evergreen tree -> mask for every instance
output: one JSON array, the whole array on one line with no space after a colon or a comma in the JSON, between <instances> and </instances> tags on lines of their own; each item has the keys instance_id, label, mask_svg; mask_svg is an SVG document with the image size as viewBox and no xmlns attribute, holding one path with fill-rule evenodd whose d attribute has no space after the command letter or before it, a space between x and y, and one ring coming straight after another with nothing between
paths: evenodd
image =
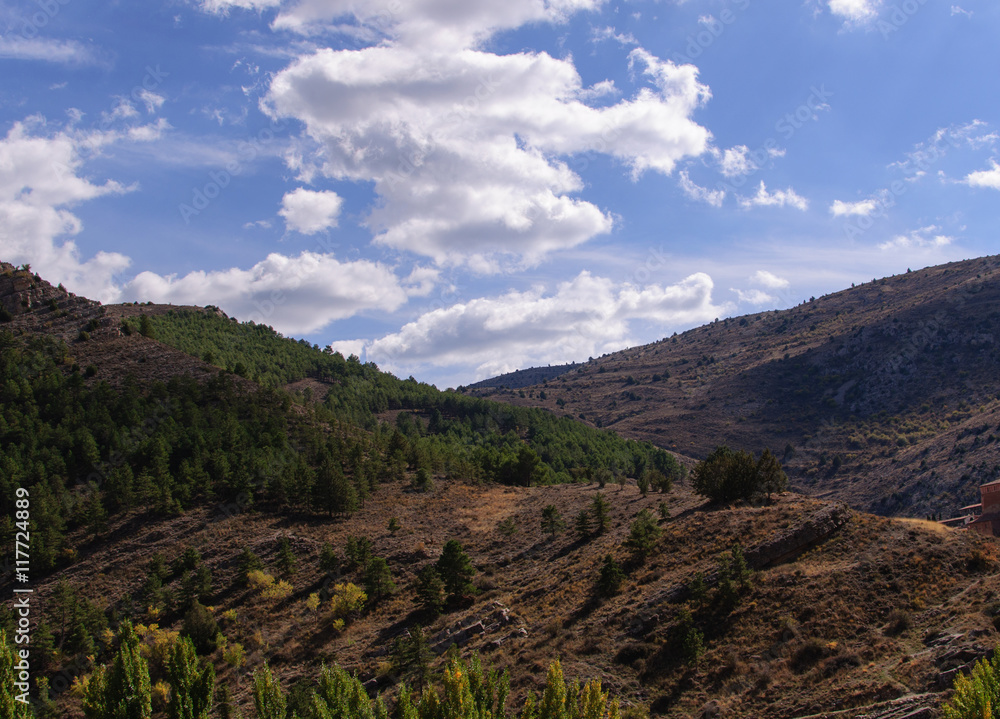
<instances>
[{"instance_id":1,"label":"evergreen tree","mask_svg":"<svg viewBox=\"0 0 1000 719\"><path fill-rule=\"evenodd\" d=\"M587 509L582 509L577 515L575 522L574 528L577 535L581 540L586 540L591 536L592 530L592 517L591 512Z\"/></svg>"},{"instance_id":2,"label":"evergreen tree","mask_svg":"<svg viewBox=\"0 0 1000 719\"><path fill-rule=\"evenodd\" d=\"M286 575L290 575L295 573L296 569L296 560L291 548L290 541L287 536L282 536L279 542L279 547L277 557L277 567Z\"/></svg>"},{"instance_id":3,"label":"evergreen tree","mask_svg":"<svg viewBox=\"0 0 1000 719\"><path fill-rule=\"evenodd\" d=\"M319 558L319 567L321 571L329 576L335 576L339 575L339 570L340 564L339 559L332 545L328 542L324 542L321 548Z\"/></svg>"},{"instance_id":4,"label":"evergreen tree","mask_svg":"<svg viewBox=\"0 0 1000 719\"><path fill-rule=\"evenodd\" d=\"M367 537L355 537L348 535L346 542L345 553L348 559L350 567L365 567L372 556L372 543Z\"/></svg>"},{"instance_id":5,"label":"evergreen tree","mask_svg":"<svg viewBox=\"0 0 1000 719\"><path fill-rule=\"evenodd\" d=\"M130 622L126 619L118 630L119 649L110 667L101 666L92 675L83 698L83 709L86 719L149 719L152 715L151 690L148 666L140 651L140 641Z\"/></svg>"},{"instance_id":6,"label":"evergreen tree","mask_svg":"<svg viewBox=\"0 0 1000 719\"><path fill-rule=\"evenodd\" d=\"M430 683L430 662L433 656L425 633L421 625L416 625L409 633L409 637L403 637L397 640L394 653L394 661L397 673L402 674L413 671L416 677L418 690L421 690Z\"/></svg>"},{"instance_id":7,"label":"evergreen tree","mask_svg":"<svg viewBox=\"0 0 1000 719\"><path fill-rule=\"evenodd\" d=\"M150 318L143 313L140 317L139 331L142 336L152 339L155 338L155 335Z\"/></svg>"},{"instance_id":8,"label":"evergreen tree","mask_svg":"<svg viewBox=\"0 0 1000 719\"><path fill-rule=\"evenodd\" d=\"M199 663L192 640L183 636L171 648L166 669L167 679L171 686L171 693L167 708L168 719L208 719L212 706L215 681L215 673L213 665L209 662Z\"/></svg>"},{"instance_id":9,"label":"evergreen tree","mask_svg":"<svg viewBox=\"0 0 1000 719\"><path fill-rule=\"evenodd\" d=\"M445 603L445 585L434 565L426 565L417 575L417 582L416 589L418 600L423 608L435 615L441 612Z\"/></svg>"},{"instance_id":10,"label":"evergreen tree","mask_svg":"<svg viewBox=\"0 0 1000 719\"><path fill-rule=\"evenodd\" d=\"M555 505L548 505L542 511L542 531L550 534L553 538L565 528L565 523L562 518L560 513Z\"/></svg>"},{"instance_id":11,"label":"evergreen tree","mask_svg":"<svg viewBox=\"0 0 1000 719\"><path fill-rule=\"evenodd\" d=\"M435 567L451 600L475 592L471 579L475 572L470 560L460 543L456 540L449 540L445 545Z\"/></svg>"},{"instance_id":12,"label":"evergreen tree","mask_svg":"<svg viewBox=\"0 0 1000 719\"><path fill-rule=\"evenodd\" d=\"M195 601L185 615L182 627L182 633L190 638L196 650L201 654L209 654L217 649L218 625L210 610L197 601Z\"/></svg>"},{"instance_id":13,"label":"evergreen tree","mask_svg":"<svg viewBox=\"0 0 1000 719\"><path fill-rule=\"evenodd\" d=\"M630 534L624 545L631 550L634 561L642 562L652 551L662 532L653 516L648 509L643 509L630 526Z\"/></svg>"},{"instance_id":14,"label":"evergreen tree","mask_svg":"<svg viewBox=\"0 0 1000 719\"><path fill-rule=\"evenodd\" d=\"M364 577L365 592L372 601L376 602L390 595L395 591L395 587L389 566L385 559L380 557L372 557L368 562L365 568Z\"/></svg>"},{"instance_id":15,"label":"evergreen tree","mask_svg":"<svg viewBox=\"0 0 1000 719\"><path fill-rule=\"evenodd\" d=\"M601 493L595 495L591 505L591 512L594 518L595 530L596 534L603 534L607 529L609 525L609 513L610 505Z\"/></svg>"},{"instance_id":16,"label":"evergreen tree","mask_svg":"<svg viewBox=\"0 0 1000 719\"><path fill-rule=\"evenodd\" d=\"M610 597L618 592L625 577L624 573L616 562L611 554L606 554L603 560L596 585L597 596Z\"/></svg>"},{"instance_id":17,"label":"evergreen tree","mask_svg":"<svg viewBox=\"0 0 1000 719\"><path fill-rule=\"evenodd\" d=\"M261 559L248 547L245 546L238 560L239 574L240 582L246 584L248 574L253 571L263 571L265 566Z\"/></svg>"}]
</instances>

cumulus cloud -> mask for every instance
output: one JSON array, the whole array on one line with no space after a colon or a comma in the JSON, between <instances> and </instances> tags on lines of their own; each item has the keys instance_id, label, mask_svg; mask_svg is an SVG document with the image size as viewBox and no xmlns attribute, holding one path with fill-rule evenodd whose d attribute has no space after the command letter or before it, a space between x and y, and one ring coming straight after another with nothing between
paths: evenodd
<instances>
[{"instance_id":1,"label":"cumulus cloud","mask_svg":"<svg viewBox=\"0 0 1000 719\"><path fill-rule=\"evenodd\" d=\"M283 217L287 228L305 234L313 234L337 226L339 213L343 202L342 198L332 191L313 191L302 188L298 188L293 191L285 194L282 200L282 206L278 214Z\"/></svg>"},{"instance_id":2,"label":"cumulus cloud","mask_svg":"<svg viewBox=\"0 0 1000 719\"><path fill-rule=\"evenodd\" d=\"M351 18L361 25L375 29L396 40L408 45L442 49L466 48L482 42L497 32L537 22L560 23L576 12L598 9L605 0L508 0L502 3L491 0L466 0L460 3L449 0L328 0L300 0L283 8L273 23L273 28L308 34L338 21ZM277 4L274 0L204 0L215 6L231 5L261 7Z\"/></svg>"},{"instance_id":3,"label":"cumulus cloud","mask_svg":"<svg viewBox=\"0 0 1000 719\"><path fill-rule=\"evenodd\" d=\"M541 287L489 298L479 298L427 312L398 331L366 344L367 357L389 368L404 366L466 367L472 364L478 377L490 376L533 364L565 362L622 348L630 344L630 324L635 321L652 322L664 327L705 321L724 314L726 310L712 301L713 282L707 274L697 273L672 286L619 284L585 271L548 293ZM352 351L359 355L355 341Z\"/></svg>"},{"instance_id":4,"label":"cumulus cloud","mask_svg":"<svg viewBox=\"0 0 1000 719\"><path fill-rule=\"evenodd\" d=\"M174 304L217 305L230 315L268 325L288 334L310 334L337 320L347 318L367 310L394 311L406 302L407 294L392 269L380 263L365 260L341 261L328 254L305 252L295 258L274 253L248 269L234 268L210 272L198 271L179 277L175 275L162 276L148 271L139 274L123 288L127 298Z\"/></svg>"},{"instance_id":5,"label":"cumulus cloud","mask_svg":"<svg viewBox=\"0 0 1000 719\"><path fill-rule=\"evenodd\" d=\"M594 204L574 196L584 185L563 159L581 153L602 153L618 159L634 178L647 171L671 174L679 160L704 153L711 135L690 117L711 96L692 65L674 65L636 47L629 54L630 69L648 83L631 97L595 108L587 103L595 97L611 95L616 88L609 81L585 88L571 59L556 59L541 51L500 55L476 49L475 42L495 31L541 20L555 21L599 3L581 0L446 3L442 0L407 3L307 0L280 14L274 25L303 31L308 25L350 15L360 24L377 24L391 40L359 50L323 49L301 57L273 79L264 107L272 116L302 120L310 146L289 154L288 163L304 182L319 173L333 178L372 182L380 200L367 219L377 243L431 258L439 265L466 265L481 273L536 264L552 251L574 247L612 229L613 219Z\"/></svg>"},{"instance_id":6,"label":"cumulus cloud","mask_svg":"<svg viewBox=\"0 0 1000 719\"><path fill-rule=\"evenodd\" d=\"M753 151L745 145L739 145L721 151L716 148L712 149L712 154L718 163L720 172L727 178L732 179L749 175L763 168L767 162L778 157L783 157L787 152L783 149L769 145Z\"/></svg>"},{"instance_id":7,"label":"cumulus cloud","mask_svg":"<svg viewBox=\"0 0 1000 719\"><path fill-rule=\"evenodd\" d=\"M786 279L766 270L757 270L749 279L751 283L758 284L771 289L785 289L790 286L790 282Z\"/></svg>"},{"instance_id":8,"label":"cumulus cloud","mask_svg":"<svg viewBox=\"0 0 1000 719\"><path fill-rule=\"evenodd\" d=\"M883 250L922 249L940 248L951 244L955 238L940 233L941 227L931 225L913 231L905 235L897 235L891 240L880 244L879 248Z\"/></svg>"},{"instance_id":9,"label":"cumulus cloud","mask_svg":"<svg viewBox=\"0 0 1000 719\"><path fill-rule=\"evenodd\" d=\"M875 17L881 4L881 0L829 0L828 5L832 14L842 17L847 21L856 23L869 21Z\"/></svg>"},{"instance_id":10,"label":"cumulus cloud","mask_svg":"<svg viewBox=\"0 0 1000 719\"><path fill-rule=\"evenodd\" d=\"M712 191L693 182L686 171L680 171L678 174L679 182L681 189L688 198L697 201L704 202L715 207L721 207L726 194L724 190L716 190Z\"/></svg>"},{"instance_id":11,"label":"cumulus cloud","mask_svg":"<svg viewBox=\"0 0 1000 719\"><path fill-rule=\"evenodd\" d=\"M830 208L831 214L836 217L857 215L866 217L872 214L879 209L879 202L874 199L871 198L855 202L846 202L838 200L834 201Z\"/></svg>"},{"instance_id":12,"label":"cumulus cloud","mask_svg":"<svg viewBox=\"0 0 1000 719\"><path fill-rule=\"evenodd\" d=\"M741 303L749 304L758 306L776 303L779 299L759 289L740 290L742 289L731 288L732 292L736 293Z\"/></svg>"},{"instance_id":13,"label":"cumulus cloud","mask_svg":"<svg viewBox=\"0 0 1000 719\"><path fill-rule=\"evenodd\" d=\"M803 211L808 208L808 201L800 196L790 187L785 190L778 190L770 194L766 188L765 183L761 181L756 196L740 199L740 205L745 208L750 208L756 206L765 206L781 207L790 206Z\"/></svg>"},{"instance_id":14,"label":"cumulus cloud","mask_svg":"<svg viewBox=\"0 0 1000 719\"><path fill-rule=\"evenodd\" d=\"M971 173L965 179L965 183L972 187L985 187L1000 190L1000 164L995 160L991 160L992 169L988 170L984 170Z\"/></svg>"},{"instance_id":15,"label":"cumulus cloud","mask_svg":"<svg viewBox=\"0 0 1000 719\"><path fill-rule=\"evenodd\" d=\"M112 179L98 184L81 175L84 153L96 151L119 137L114 133L77 134L65 129L53 133L47 132L41 117L15 123L0 144L0 257L15 263L29 263L51 282L64 284L72 291L105 301L113 301L119 295L113 276L130 265L129 257L116 253L100 252L85 261L72 239L82 228L82 222L70 209L78 204L104 196L124 193L128 189Z\"/></svg>"}]
</instances>

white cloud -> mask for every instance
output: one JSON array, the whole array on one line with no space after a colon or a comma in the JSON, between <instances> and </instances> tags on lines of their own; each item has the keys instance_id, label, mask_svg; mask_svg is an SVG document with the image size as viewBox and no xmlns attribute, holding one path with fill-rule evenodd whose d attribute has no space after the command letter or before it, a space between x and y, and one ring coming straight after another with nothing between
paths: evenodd
<instances>
[{"instance_id":1,"label":"white cloud","mask_svg":"<svg viewBox=\"0 0 1000 719\"><path fill-rule=\"evenodd\" d=\"M931 225L913 231L906 235L897 235L892 240L879 244L879 248L883 250L916 249L925 249L940 248L951 244L955 238L940 233L940 227Z\"/></svg>"},{"instance_id":2,"label":"white cloud","mask_svg":"<svg viewBox=\"0 0 1000 719\"><path fill-rule=\"evenodd\" d=\"M765 146L753 151L745 145L740 145L721 151L713 148L711 152L718 163L721 173L727 178L731 179L748 175L762 169L768 161L778 157L783 157L786 153L785 149L769 146Z\"/></svg>"},{"instance_id":3,"label":"white cloud","mask_svg":"<svg viewBox=\"0 0 1000 719\"><path fill-rule=\"evenodd\" d=\"M716 207L721 207L726 194L724 190L718 190L712 191L693 182L686 171L681 171L678 173L679 183L684 194L690 199L703 202Z\"/></svg>"},{"instance_id":4,"label":"white cloud","mask_svg":"<svg viewBox=\"0 0 1000 719\"><path fill-rule=\"evenodd\" d=\"M773 304L779 299L759 289L741 290L742 289L731 288L732 292L736 293L739 299L740 303L750 304L758 306Z\"/></svg>"},{"instance_id":5,"label":"white cloud","mask_svg":"<svg viewBox=\"0 0 1000 719\"><path fill-rule=\"evenodd\" d=\"M770 193L766 190L765 184L762 180L754 197L740 199L740 205L745 208L750 208L756 206L770 206L779 207L790 206L803 211L808 208L808 201L800 196L790 187L785 190L780 190Z\"/></svg>"},{"instance_id":6,"label":"white cloud","mask_svg":"<svg viewBox=\"0 0 1000 719\"><path fill-rule=\"evenodd\" d=\"M40 38L28 38L17 36L0 36L0 58L22 60L38 60L55 63L80 65L95 64L98 60L89 48L75 41Z\"/></svg>"},{"instance_id":7,"label":"white cloud","mask_svg":"<svg viewBox=\"0 0 1000 719\"><path fill-rule=\"evenodd\" d=\"M402 283L408 295L412 297L425 297L429 295L439 281L440 276L440 272L437 268L416 266Z\"/></svg>"},{"instance_id":8,"label":"white cloud","mask_svg":"<svg viewBox=\"0 0 1000 719\"><path fill-rule=\"evenodd\" d=\"M865 22L872 19L876 16L882 0L829 0L828 4L831 12L835 15L842 17L851 22Z\"/></svg>"},{"instance_id":9,"label":"white cloud","mask_svg":"<svg viewBox=\"0 0 1000 719\"><path fill-rule=\"evenodd\" d=\"M638 321L657 323L663 327L706 321L725 314L727 308L712 303L713 282L709 276L699 272L672 286L626 284L617 286L610 280L583 271L573 279L559 284L554 293L547 293L541 287L522 292L513 291L497 297L479 298L428 312L394 333L367 344L367 357L388 368L423 366L467 368L474 365L477 377L490 376L529 365L564 362L619 349L630 345L630 323Z\"/></svg>"},{"instance_id":10,"label":"white cloud","mask_svg":"<svg viewBox=\"0 0 1000 719\"><path fill-rule=\"evenodd\" d=\"M592 37L595 42L613 40L622 45L640 45L635 37L630 32L618 33L615 28L608 26L601 28L594 28L592 32Z\"/></svg>"},{"instance_id":11,"label":"white cloud","mask_svg":"<svg viewBox=\"0 0 1000 719\"><path fill-rule=\"evenodd\" d=\"M1000 135L995 131L991 131L988 123L977 118L967 123L940 128L928 139L916 144L913 150L905 155L905 160L892 163L888 167L904 172L908 181L916 181L927 175L928 171L952 152L966 147L971 149L996 148Z\"/></svg>"},{"instance_id":12,"label":"white cloud","mask_svg":"<svg viewBox=\"0 0 1000 719\"><path fill-rule=\"evenodd\" d=\"M377 30L409 46L422 46L441 50L471 47L480 43L499 31L512 29L534 22L562 22L576 12L594 10L603 5L603 0L507 0L503 3L492 0L411 0L404 2L393 0L301 0L282 11L273 23L274 28L308 34L351 16L357 23ZM205 0L217 6L233 4L259 7L271 4L272 0Z\"/></svg>"},{"instance_id":13,"label":"white cloud","mask_svg":"<svg viewBox=\"0 0 1000 719\"><path fill-rule=\"evenodd\" d=\"M272 326L286 334L306 334L314 332L336 320L348 318L366 310L394 311L406 302L407 294L390 268L369 260L341 261L328 254L305 252L295 258L274 253L249 269L234 268L213 272L196 271L181 277L173 275L162 276L148 271L139 274L124 287L124 294L131 299L178 304L217 305L232 316Z\"/></svg>"},{"instance_id":14,"label":"white cloud","mask_svg":"<svg viewBox=\"0 0 1000 719\"><path fill-rule=\"evenodd\" d=\"M9 262L30 264L53 284L62 283L72 291L105 301L117 299L118 291L113 276L130 265L129 257L116 253L101 252L84 261L76 245L70 238L82 230L82 221L70 211L77 204L103 196L124 193L128 189L110 179L99 185L82 175L82 153L95 151L119 137L113 133L78 134L65 130L46 134L42 118L30 118L23 122L17 122L0 142L0 257Z\"/></svg>"},{"instance_id":15,"label":"white cloud","mask_svg":"<svg viewBox=\"0 0 1000 719\"><path fill-rule=\"evenodd\" d=\"M951 8L951 15L963 15L970 18L973 16L973 12L966 10L960 6L952 5Z\"/></svg>"},{"instance_id":16,"label":"white cloud","mask_svg":"<svg viewBox=\"0 0 1000 719\"><path fill-rule=\"evenodd\" d=\"M495 54L469 49L445 52L399 44L340 51L324 49L301 58L274 78L265 106L274 117L295 117L304 123L317 152L290 155L289 164L304 179L317 170L305 157L322 157L320 171L331 178L372 181L381 200L367 220L377 243L429 257L439 264L467 265L478 271L533 265L553 251L573 247L612 229L612 218L592 203L571 196L582 188L581 179L558 157L596 151L619 159L636 177L648 170L670 174L679 160L704 153L711 136L690 118L708 97L708 89L697 81L697 68L661 61L640 48L630 52L630 65L655 85L615 104L595 109L582 101L588 94L571 60L556 59L544 53ZM547 4L565 8L572 2Z\"/></svg>"},{"instance_id":17,"label":"white cloud","mask_svg":"<svg viewBox=\"0 0 1000 719\"><path fill-rule=\"evenodd\" d=\"M790 286L790 282L786 279L766 270L758 270L749 279L752 283L761 285L770 289L785 289Z\"/></svg>"},{"instance_id":18,"label":"white cloud","mask_svg":"<svg viewBox=\"0 0 1000 719\"><path fill-rule=\"evenodd\" d=\"M282 200L282 208L277 213L284 218L287 228L304 234L313 234L336 226L343 201L334 191L313 191L302 188L298 188L293 191L285 194Z\"/></svg>"},{"instance_id":19,"label":"white cloud","mask_svg":"<svg viewBox=\"0 0 1000 719\"><path fill-rule=\"evenodd\" d=\"M992 169L988 170L983 170L971 173L965 179L965 183L972 187L985 187L1000 190L1000 164L995 160L991 160Z\"/></svg>"},{"instance_id":20,"label":"white cloud","mask_svg":"<svg viewBox=\"0 0 1000 719\"><path fill-rule=\"evenodd\" d=\"M137 97L144 103L147 113L151 114L160 108L165 103L165 97L146 89L141 89Z\"/></svg>"},{"instance_id":21,"label":"white cloud","mask_svg":"<svg viewBox=\"0 0 1000 719\"><path fill-rule=\"evenodd\" d=\"M858 215L866 217L872 214L879 209L879 201L870 198L865 200L854 202L846 202L838 200L834 201L830 207L830 211L834 217Z\"/></svg>"},{"instance_id":22,"label":"white cloud","mask_svg":"<svg viewBox=\"0 0 1000 719\"><path fill-rule=\"evenodd\" d=\"M128 128L127 133L128 138L136 142L149 142L160 139L165 131L171 129L170 124L164 118L160 118L156 123L152 124L136 126Z\"/></svg>"},{"instance_id":23,"label":"white cloud","mask_svg":"<svg viewBox=\"0 0 1000 719\"><path fill-rule=\"evenodd\" d=\"M202 0L201 5L202 9L208 12L217 13L226 13L231 8L237 8L247 10L254 10L258 11L270 8L280 7L282 0Z\"/></svg>"}]
</instances>

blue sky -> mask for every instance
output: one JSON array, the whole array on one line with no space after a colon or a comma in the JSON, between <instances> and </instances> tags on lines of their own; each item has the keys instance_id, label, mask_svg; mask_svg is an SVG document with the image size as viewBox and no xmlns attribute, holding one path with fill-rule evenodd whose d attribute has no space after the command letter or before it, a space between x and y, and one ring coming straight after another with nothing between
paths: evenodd
<instances>
[{"instance_id":1,"label":"blue sky","mask_svg":"<svg viewBox=\"0 0 1000 719\"><path fill-rule=\"evenodd\" d=\"M809 0L775 5L758 0L195 0L93 4L77 0L7 0L0 13L0 258L31 267L73 291L109 302L134 300L220 306L230 314L370 360L395 373L451 387L524 366L579 361L727 316L782 307L877 276L998 251L1000 191L1000 5L992 1Z\"/></svg>"}]
</instances>

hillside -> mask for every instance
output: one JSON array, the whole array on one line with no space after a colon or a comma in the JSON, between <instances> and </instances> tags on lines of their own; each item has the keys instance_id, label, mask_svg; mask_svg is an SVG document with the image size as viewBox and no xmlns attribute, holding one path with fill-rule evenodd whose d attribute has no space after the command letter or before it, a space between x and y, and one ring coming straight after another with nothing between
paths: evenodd
<instances>
[{"instance_id":1,"label":"hillside","mask_svg":"<svg viewBox=\"0 0 1000 719\"><path fill-rule=\"evenodd\" d=\"M510 389L517 389L552 380L576 368L576 363L543 367L535 367L519 370L483 380L466 386L467 389L499 388Z\"/></svg>"},{"instance_id":2,"label":"hillside","mask_svg":"<svg viewBox=\"0 0 1000 719\"><path fill-rule=\"evenodd\" d=\"M520 405L541 406L699 459L720 443L756 451L768 446L782 455L797 490L846 502L854 507L890 516L948 516L978 499L977 486L1000 476L1000 277L1000 258L994 256L924 269L867 283L784 310L765 312L717 322L646 345L597 358L554 380L519 390L480 390L474 393Z\"/></svg>"},{"instance_id":3,"label":"hillside","mask_svg":"<svg viewBox=\"0 0 1000 719\"><path fill-rule=\"evenodd\" d=\"M691 491L672 455L567 418L436 390L225 316L213 309L128 305L106 307L67 295L20 269L0 272L0 295L23 309L0 323L0 461L5 529L3 592L12 591L13 490L30 489L33 675L49 679L54 705L39 707L38 716L81 717L84 689L119 652L114 630L127 619L135 623L149 668L157 719L173 692L167 658L182 635L194 638L216 674L216 715L254 717L253 680L269 664L301 719L326 719L309 704L323 665L342 665L393 706L401 682L420 683L411 643L422 626L431 667L443 669L449 648L511 673L510 713L519 711L528 693L543 690L550 661L560 658L568 679L599 679L631 719L643 716L853 717L934 717L957 671L989 652L997 640L1000 555L995 541L923 521L880 518L850 510L841 503L785 493L766 506L711 507ZM470 558L473 590L463 589L446 600L425 577L454 539ZM675 481L643 497L635 477L654 467ZM363 605L344 609L348 582L370 594ZM595 501L606 503L605 530L596 527ZM5 604L0 626L10 632L15 618ZM545 512L564 519L543 530ZM21 303L27 292L41 293L42 302Z\"/></svg>"}]
</instances>

